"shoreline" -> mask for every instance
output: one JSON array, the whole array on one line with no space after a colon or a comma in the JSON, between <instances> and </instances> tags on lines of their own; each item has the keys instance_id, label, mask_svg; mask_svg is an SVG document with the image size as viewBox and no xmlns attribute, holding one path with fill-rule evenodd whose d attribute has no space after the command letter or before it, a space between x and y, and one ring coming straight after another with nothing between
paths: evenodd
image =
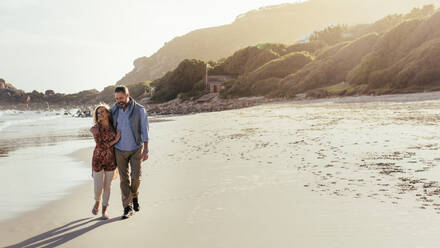
<instances>
[{"instance_id":1,"label":"shoreline","mask_svg":"<svg viewBox=\"0 0 440 248\"><path fill-rule=\"evenodd\" d=\"M93 183L91 177L89 182L85 181L73 186L66 192L61 196L55 199L49 201L41 205L36 208L21 213L16 216L4 220L0 220L0 224L5 224L15 222L23 222L28 221L30 216L45 216L46 211L52 212L56 212L55 208L56 209L62 209L63 202L83 192L87 187L93 187L89 185L90 182ZM86 148L80 148L65 156L70 157L81 163L85 166L91 161L91 155L89 154L93 152L93 147ZM90 198L94 197L92 195Z\"/></svg>"},{"instance_id":2,"label":"shoreline","mask_svg":"<svg viewBox=\"0 0 440 248\"><path fill-rule=\"evenodd\" d=\"M89 146L91 147L81 148L76 150L66 155L68 156L87 165L88 164L87 168L88 167L91 167L91 158L92 160L94 146Z\"/></svg>"}]
</instances>

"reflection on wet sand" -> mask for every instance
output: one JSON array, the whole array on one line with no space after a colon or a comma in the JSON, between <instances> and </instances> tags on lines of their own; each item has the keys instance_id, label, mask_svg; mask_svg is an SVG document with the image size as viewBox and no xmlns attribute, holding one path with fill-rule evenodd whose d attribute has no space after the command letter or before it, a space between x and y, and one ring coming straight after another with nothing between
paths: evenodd
<instances>
[{"instance_id":1,"label":"reflection on wet sand","mask_svg":"<svg viewBox=\"0 0 440 248\"><path fill-rule=\"evenodd\" d=\"M7 157L9 153L14 151L20 149L28 147L35 147L56 145L57 143L72 140L82 140L93 139L88 127L86 128L82 128L66 130L59 131L54 133L47 130L44 132L37 132L37 130L27 137L23 137L1 138L0 136L0 157ZM168 119L161 117L163 118L151 118L150 123L162 122L169 121L173 121L172 119ZM76 121L76 119L72 118L72 122Z\"/></svg>"},{"instance_id":2,"label":"reflection on wet sand","mask_svg":"<svg viewBox=\"0 0 440 248\"><path fill-rule=\"evenodd\" d=\"M23 137L4 139L0 139L0 157L7 157L9 153L22 148L31 147L49 146L54 145L59 142L67 141L72 140L83 140L92 139L93 137L87 129L80 129L77 133L52 135L43 136L27 137Z\"/></svg>"}]
</instances>

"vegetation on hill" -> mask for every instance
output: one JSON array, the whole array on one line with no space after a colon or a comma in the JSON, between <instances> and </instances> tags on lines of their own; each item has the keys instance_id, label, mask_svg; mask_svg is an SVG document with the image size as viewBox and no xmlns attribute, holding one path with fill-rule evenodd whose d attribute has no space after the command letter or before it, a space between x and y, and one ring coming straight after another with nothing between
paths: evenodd
<instances>
[{"instance_id":1,"label":"vegetation on hill","mask_svg":"<svg viewBox=\"0 0 440 248\"><path fill-rule=\"evenodd\" d=\"M440 73L437 69L440 64L438 57L440 50L440 15L431 4L422 8L415 8L409 14L391 15L383 18L371 24L350 26L345 25L329 27L311 34L309 41L292 44L263 43L238 50L230 56L215 62L210 62L209 75L225 75L235 78L224 84L225 89L221 91L221 96L226 98L248 96L291 97L304 93L310 96L317 97L336 95L373 94L430 90L440 88ZM205 63L198 60L185 60L175 69L151 84L157 89L152 100L161 101L172 100L179 95L185 98L198 96L206 92L204 83Z\"/></svg>"},{"instance_id":2,"label":"vegetation on hill","mask_svg":"<svg viewBox=\"0 0 440 248\"><path fill-rule=\"evenodd\" d=\"M302 52L293 52L269 61L251 72L242 74L235 80L229 82L225 85L226 89L222 93L222 95L240 96L261 95L265 95L280 86L279 81L286 76L300 69L305 65L311 62L315 58L309 53L304 51Z\"/></svg>"},{"instance_id":3,"label":"vegetation on hill","mask_svg":"<svg viewBox=\"0 0 440 248\"><path fill-rule=\"evenodd\" d=\"M213 66L215 67L208 72L212 75L228 75L237 76L253 72L257 74L266 73L264 74L272 73L271 70L286 70L285 67L289 64L295 64L296 59L302 60L304 56L311 57L304 55L313 52L324 46L324 44L320 42L309 42L307 43L300 43L289 46L288 45L267 43L247 47L236 52L231 56ZM277 68L277 66L281 66L283 68ZM296 62L301 64L301 61ZM264 68L260 68L264 65Z\"/></svg>"},{"instance_id":4,"label":"vegetation on hill","mask_svg":"<svg viewBox=\"0 0 440 248\"><path fill-rule=\"evenodd\" d=\"M437 28L440 24L440 13L436 12L432 4L421 8L416 8L407 14L388 16L372 24L351 26L332 26L312 34L310 42L327 44L310 53L310 61L302 65L302 60L298 58L298 66L290 65L285 67L278 63L286 46L279 44L275 46L279 56L269 61L263 66L250 72L246 71L238 75L237 79L226 83L221 95L225 97L260 95L283 97L292 97L302 93L317 97L335 95L374 94L431 90L440 88L440 74L437 69L439 64L437 58L439 54L440 32ZM245 60L236 59L234 63L239 64ZM223 62L234 59L234 54ZM253 61L252 57L247 59Z\"/></svg>"},{"instance_id":5,"label":"vegetation on hill","mask_svg":"<svg viewBox=\"0 0 440 248\"><path fill-rule=\"evenodd\" d=\"M155 87L155 92L151 100L158 102L162 102L171 100L175 98L181 93L192 93L204 89L203 78L204 80L206 66L205 62L198 60L185 60L181 62L177 68L173 71L168 72L165 76L159 79L152 82L150 86Z\"/></svg>"},{"instance_id":6,"label":"vegetation on hill","mask_svg":"<svg viewBox=\"0 0 440 248\"><path fill-rule=\"evenodd\" d=\"M431 18L425 19L413 19L402 23L382 37L375 48L368 54L356 68L349 73L347 78L351 85L366 85L365 93L383 93L408 92L437 89L439 87L440 73L438 69L440 65L438 58L440 55L440 30L437 28L440 23L440 12L436 12Z\"/></svg>"},{"instance_id":7,"label":"vegetation on hill","mask_svg":"<svg viewBox=\"0 0 440 248\"><path fill-rule=\"evenodd\" d=\"M174 70L183 59L198 59L206 61L212 60L216 61L231 54L240 49L260 43L281 43L290 44L302 39L305 35L333 24L343 23L349 25L360 23L369 23L391 13L400 13L407 12L416 5L421 5L434 2L439 2L439 0L389 0L385 1L379 0L309 0L304 2L276 5L253 10L239 16L231 24L215 27L196 30L165 43L163 47L151 56L138 58L134 62L134 69L123 77L117 84L129 84L157 79L163 76L169 71ZM360 34L353 34L357 37L372 32L378 32L380 24L389 27L389 23L400 23L401 16L391 16L389 20L384 20L375 27L368 25L358 27ZM325 35L325 30L318 35L317 40L323 40L331 46L339 41L331 35ZM339 29L340 38L348 38ZM415 17L424 16L424 13L413 13ZM338 31L339 27L332 29L330 33ZM324 9L326 14L320 14Z\"/></svg>"},{"instance_id":8,"label":"vegetation on hill","mask_svg":"<svg viewBox=\"0 0 440 248\"><path fill-rule=\"evenodd\" d=\"M299 93L302 93L308 90L333 85L345 81L346 74L355 66L360 63L361 59L370 51L377 41L378 36L375 32L361 37L353 41L344 42L335 45L328 50L333 52L329 52L322 54L314 61L308 64L302 69L285 77L280 83L281 84L276 95L292 97Z\"/></svg>"},{"instance_id":9,"label":"vegetation on hill","mask_svg":"<svg viewBox=\"0 0 440 248\"><path fill-rule=\"evenodd\" d=\"M148 82L140 82L135 84L127 85L128 88L131 96L132 97L137 100L140 100L146 97L150 96L150 92L151 88L150 85L151 81L146 81ZM111 85L106 87L97 95L96 100L101 102L108 103L113 103L115 100L114 95L114 91L117 86L113 85Z\"/></svg>"}]
</instances>

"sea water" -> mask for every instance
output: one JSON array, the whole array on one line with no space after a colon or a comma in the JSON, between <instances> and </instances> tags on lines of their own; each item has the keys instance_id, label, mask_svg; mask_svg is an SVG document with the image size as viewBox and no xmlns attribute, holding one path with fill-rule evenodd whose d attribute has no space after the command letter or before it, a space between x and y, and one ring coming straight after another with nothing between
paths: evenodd
<instances>
[{"instance_id":1,"label":"sea water","mask_svg":"<svg viewBox=\"0 0 440 248\"><path fill-rule=\"evenodd\" d=\"M0 112L0 220L11 218L23 212L37 208L52 200L57 199L64 195L69 193L69 189L85 181L90 179L90 166L68 155L75 151L82 148L94 146L94 142L89 130L92 125L92 118L74 118L69 115L65 115L63 111L44 112L34 111L23 111L8 110Z\"/></svg>"}]
</instances>

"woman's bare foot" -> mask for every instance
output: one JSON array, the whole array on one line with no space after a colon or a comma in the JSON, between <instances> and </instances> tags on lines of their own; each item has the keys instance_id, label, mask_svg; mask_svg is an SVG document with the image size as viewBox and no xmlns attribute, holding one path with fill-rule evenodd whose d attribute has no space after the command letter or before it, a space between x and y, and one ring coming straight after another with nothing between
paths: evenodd
<instances>
[{"instance_id":1,"label":"woman's bare foot","mask_svg":"<svg viewBox=\"0 0 440 248\"><path fill-rule=\"evenodd\" d=\"M102 206L102 218L106 220L107 219L109 219L109 215L107 213L107 206Z\"/></svg>"},{"instance_id":2,"label":"woman's bare foot","mask_svg":"<svg viewBox=\"0 0 440 248\"><path fill-rule=\"evenodd\" d=\"M99 203L101 202L97 201L96 201L94 206L92 210L92 213L93 215L97 215L99 210Z\"/></svg>"}]
</instances>

